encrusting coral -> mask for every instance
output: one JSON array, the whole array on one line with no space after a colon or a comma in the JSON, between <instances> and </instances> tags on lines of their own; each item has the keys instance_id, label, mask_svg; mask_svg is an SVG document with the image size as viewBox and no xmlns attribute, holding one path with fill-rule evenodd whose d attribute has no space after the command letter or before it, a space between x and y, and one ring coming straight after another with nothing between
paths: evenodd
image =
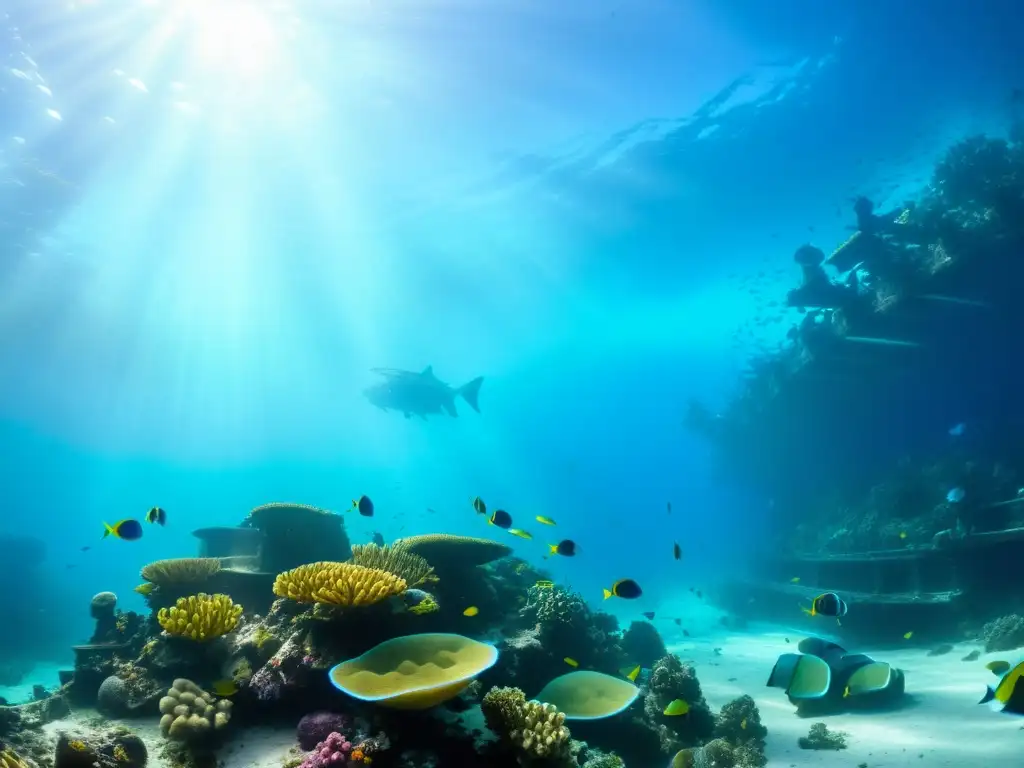
<instances>
[{"instance_id":1,"label":"encrusting coral","mask_svg":"<svg viewBox=\"0 0 1024 768\"><path fill-rule=\"evenodd\" d=\"M408 587L415 587L438 580L426 559L410 551L400 544L379 546L372 543L363 545L353 545L351 563L368 568L382 570L393 574L404 580Z\"/></svg>"},{"instance_id":2,"label":"encrusting coral","mask_svg":"<svg viewBox=\"0 0 1024 768\"><path fill-rule=\"evenodd\" d=\"M317 562L299 566L278 575L273 586L274 594L300 602L326 604L345 607L371 605L404 592L407 587L405 580L394 574L376 568L368 568L350 563L326 562Z\"/></svg>"},{"instance_id":3,"label":"encrusting coral","mask_svg":"<svg viewBox=\"0 0 1024 768\"><path fill-rule=\"evenodd\" d=\"M242 613L242 606L235 604L228 596L221 594L208 595L204 593L180 598L173 607L160 609L157 618L160 625L169 635L200 641L206 641L226 634L235 628Z\"/></svg>"},{"instance_id":4,"label":"encrusting coral","mask_svg":"<svg viewBox=\"0 0 1024 768\"><path fill-rule=\"evenodd\" d=\"M800 737L797 744L801 749L818 750L839 750L847 748L845 734L841 732L830 732L824 722L818 722L811 726L807 737Z\"/></svg>"},{"instance_id":5,"label":"encrusting coral","mask_svg":"<svg viewBox=\"0 0 1024 768\"><path fill-rule=\"evenodd\" d=\"M222 729L230 722L232 702L226 699L217 700L212 694L204 691L191 681L184 679L176 679L165 697L159 700L159 710L161 714L160 727L162 734L171 740L187 742L201 738L214 730Z\"/></svg>"},{"instance_id":6,"label":"encrusting coral","mask_svg":"<svg viewBox=\"0 0 1024 768\"><path fill-rule=\"evenodd\" d=\"M996 652L1012 650L1019 647L1024 646L1024 617L1017 614L1010 614L988 623L982 629L981 638L984 642L986 652Z\"/></svg>"},{"instance_id":7,"label":"encrusting coral","mask_svg":"<svg viewBox=\"0 0 1024 768\"><path fill-rule=\"evenodd\" d=\"M522 689L507 687L497 687L492 689L483 697L481 708L488 726L492 731L521 750L527 758L570 762L570 732L564 724L565 716L552 705L534 701L527 701Z\"/></svg>"},{"instance_id":8,"label":"encrusting coral","mask_svg":"<svg viewBox=\"0 0 1024 768\"><path fill-rule=\"evenodd\" d=\"M146 565L141 569L140 574L143 579L149 582L160 585L179 585L201 583L216 575L221 569L220 561L216 558L176 558L159 560Z\"/></svg>"}]
</instances>

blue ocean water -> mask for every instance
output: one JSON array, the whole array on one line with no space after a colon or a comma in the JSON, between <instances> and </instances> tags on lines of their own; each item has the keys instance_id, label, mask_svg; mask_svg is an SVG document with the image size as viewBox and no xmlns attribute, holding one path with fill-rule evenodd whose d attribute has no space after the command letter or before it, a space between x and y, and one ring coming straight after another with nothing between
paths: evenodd
<instances>
[{"instance_id":1,"label":"blue ocean water","mask_svg":"<svg viewBox=\"0 0 1024 768\"><path fill-rule=\"evenodd\" d=\"M2 246L0 250L0 532L41 539L46 558L29 566L10 562L12 632L2 640L6 655L31 659L47 678L90 633L89 597L113 589L125 608L142 609L137 571L151 560L195 554L195 527L238 524L253 506L284 499L342 511L364 493L376 502L373 519L345 512L353 542L432 532L492 535L469 501L477 494L526 522L534 540L509 539L517 555L543 565L596 603L617 578L643 583L644 600L610 608L626 620L646 609L714 625L720 612L693 594L745 569L751 551L773 533L774 500L725 465L683 424L689 399L724 404L753 355L776 346L799 316L777 305L799 277L791 252L806 241L828 250L848 236L850 199L863 193L884 209L918 193L948 145L969 133L1004 131L1021 71L1022 18L1016 3L696 2L397 0L393 2L15 2L4 8L0 105ZM483 375L479 415L459 400L459 416L408 417L376 408L362 395L380 366L418 371L428 366L454 387ZM133 543L102 537L103 523L141 516L155 504L168 510L168 524ZM900 425L884 425L862 459L867 466L927 437ZM565 535L579 543L580 557L545 562L546 545ZM762 447L771 453L788 439L780 433ZM665 621L666 641L680 640L680 629ZM685 550L682 564L671 559L672 540ZM535 514L553 517L556 531L537 524Z\"/></svg>"}]
</instances>

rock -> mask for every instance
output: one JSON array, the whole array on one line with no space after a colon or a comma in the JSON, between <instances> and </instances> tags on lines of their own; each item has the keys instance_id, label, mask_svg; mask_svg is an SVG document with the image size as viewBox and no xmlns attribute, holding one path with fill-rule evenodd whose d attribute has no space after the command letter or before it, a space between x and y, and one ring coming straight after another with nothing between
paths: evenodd
<instances>
[{"instance_id":1,"label":"rock","mask_svg":"<svg viewBox=\"0 0 1024 768\"><path fill-rule=\"evenodd\" d=\"M120 678L116 676L109 676L101 684L97 693L96 707L99 712L110 717L120 717L128 713L130 708L129 695L126 683Z\"/></svg>"}]
</instances>

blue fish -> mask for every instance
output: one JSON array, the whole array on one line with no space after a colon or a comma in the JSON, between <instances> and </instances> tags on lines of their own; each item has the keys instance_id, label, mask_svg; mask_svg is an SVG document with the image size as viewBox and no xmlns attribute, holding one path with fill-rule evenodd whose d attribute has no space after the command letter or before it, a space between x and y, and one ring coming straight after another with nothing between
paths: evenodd
<instances>
[{"instance_id":1,"label":"blue fish","mask_svg":"<svg viewBox=\"0 0 1024 768\"><path fill-rule=\"evenodd\" d=\"M372 535L372 543L380 547L385 546L385 540L383 536L380 532L374 531Z\"/></svg>"},{"instance_id":2,"label":"blue fish","mask_svg":"<svg viewBox=\"0 0 1024 768\"><path fill-rule=\"evenodd\" d=\"M947 493L946 498L947 502L953 504L961 502L965 497L965 490L959 486L952 489Z\"/></svg>"},{"instance_id":3,"label":"blue fish","mask_svg":"<svg viewBox=\"0 0 1024 768\"><path fill-rule=\"evenodd\" d=\"M374 513L374 505L371 499L368 496L364 495L357 500L353 500L351 509L357 510L361 516L372 517Z\"/></svg>"},{"instance_id":4,"label":"blue fish","mask_svg":"<svg viewBox=\"0 0 1024 768\"><path fill-rule=\"evenodd\" d=\"M962 422L956 424L948 430L948 434L953 437L958 437L962 436L965 432L966 428L966 424Z\"/></svg>"}]
</instances>

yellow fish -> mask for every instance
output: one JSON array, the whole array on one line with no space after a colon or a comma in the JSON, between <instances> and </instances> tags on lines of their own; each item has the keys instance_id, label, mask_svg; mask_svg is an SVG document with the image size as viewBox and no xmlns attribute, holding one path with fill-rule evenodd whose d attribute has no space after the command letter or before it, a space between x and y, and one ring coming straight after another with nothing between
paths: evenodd
<instances>
[{"instance_id":1,"label":"yellow fish","mask_svg":"<svg viewBox=\"0 0 1024 768\"><path fill-rule=\"evenodd\" d=\"M741 729L746 729L748 720L745 717L740 724Z\"/></svg>"},{"instance_id":2,"label":"yellow fish","mask_svg":"<svg viewBox=\"0 0 1024 768\"><path fill-rule=\"evenodd\" d=\"M632 682L635 682L641 670L641 666L638 665L632 668L626 667L620 670L621 674Z\"/></svg>"},{"instance_id":3,"label":"yellow fish","mask_svg":"<svg viewBox=\"0 0 1024 768\"><path fill-rule=\"evenodd\" d=\"M987 669L997 676L1001 676L1009 670L1011 665L1005 661L998 660L989 662L985 666Z\"/></svg>"},{"instance_id":4,"label":"yellow fish","mask_svg":"<svg viewBox=\"0 0 1024 768\"><path fill-rule=\"evenodd\" d=\"M471 617L476 616L479 612L478 607L474 606L470 606L463 611L463 615L467 617Z\"/></svg>"},{"instance_id":5,"label":"yellow fish","mask_svg":"<svg viewBox=\"0 0 1024 768\"><path fill-rule=\"evenodd\" d=\"M796 584L800 582L800 577L795 577L790 580L792 582L790 583Z\"/></svg>"},{"instance_id":6,"label":"yellow fish","mask_svg":"<svg viewBox=\"0 0 1024 768\"><path fill-rule=\"evenodd\" d=\"M675 699L666 706L663 712L664 715L669 716L677 716L686 715L690 710L688 703L681 699Z\"/></svg>"},{"instance_id":7,"label":"yellow fish","mask_svg":"<svg viewBox=\"0 0 1024 768\"><path fill-rule=\"evenodd\" d=\"M239 690L236 684L233 680L227 679L222 679L214 682L211 687L215 694L222 697L228 697L234 695Z\"/></svg>"},{"instance_id":8,"label":"yellow fish","mask_svg":"<svg viewBox=\"0 0 1024 768\"><path fill-rule=\"evenodd\" d=\"M150 582L145 582L135 587L134 591L144 596L150 595L155 589L156 585Z\"/></svg>"},{"instance_id":9,"label":"yellow fish","mask_svg":"<svg viewBox=\"0 0 1024 768\"><path fill-rule=\"evenodd\" d=\"M907 534L905 531L901 531L899 535L900 540L901 539L905 539L907 538Z\"/></svg>"},{"instance_id":10,"label":"yellow fish","mask_svg":"<svg viewBox=\"0 0 1024 768\"><path fill-rule=\"evenodd\" d=\"M553 588L555 582L548 580L538 580L535 584L536 588L547 589Z\"/></svg>"},{"instance_id":11,"label":"yellow fish","mask_svg":"<svg viewBox=\"0 0 1024 768\"><path fill-rule=\"evenodd\" d=\"M546 516L538 515L535 518L536 521L545 525L554 526L557 524L552 518Z\"/></svg>"},{"instance_id":12,"label":"yellow fish","mask_svg":"<svg viewBox=\"0 0 1024 768\"><path fill-rule=\"evenodd\" d=\"M903 638L907 640L911 639L913 635L913 631L909 631L903 635Z\"/></svg>"},{"instance_id":13,"label":"yellow fish","mask_svg":"<svg viewBox=\"0 0 1024 768\"><path fill-rule=\"evenodd\" d=\"M566 657L563 659L565 663L574 668L579 666L578 662L574 659L570 657Z\"/></svg>"},{"instance_id":14,"label":"yellow fish","mask_svg":"<svg viewBox=\"0 0 1024 768\"><path fill-rule=\"evenodd\" d=\"M511 534L527 540L532 540L533 538L532 534L524 530L511 528L507 532Z\"/></svg>"}]
</instances>

